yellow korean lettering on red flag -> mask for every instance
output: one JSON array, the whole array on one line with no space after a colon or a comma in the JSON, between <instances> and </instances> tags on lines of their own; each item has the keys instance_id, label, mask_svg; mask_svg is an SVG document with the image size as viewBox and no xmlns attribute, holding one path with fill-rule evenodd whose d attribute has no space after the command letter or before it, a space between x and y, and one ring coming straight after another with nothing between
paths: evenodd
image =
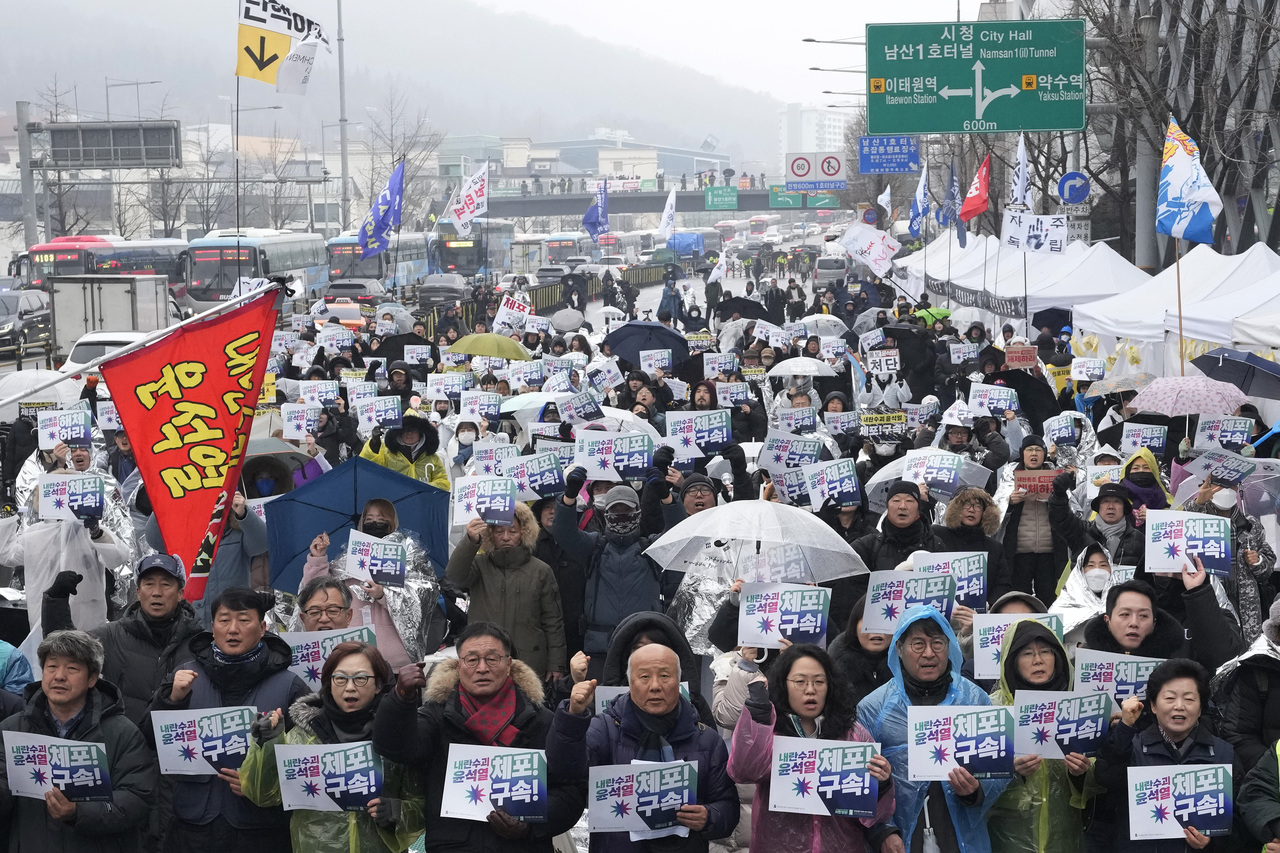
<instances>
[{"instance_id":1,"label":"yellow korean lettering on red flag","mask_svg":"<svg viewBox=\"0 0 1280 853\"><path fill-rule=\"evenodd\" d=\"M226 314L181 328L152 345L103 364L101 371L108 385L116 391L114 399L121 424L135 448L135 457L168 551L181 559L189 572L184 596L192 601L201 599L239 475L255 408L260 395L278 312L279 291L271 291Z\"/></svg>"}]
</instances>

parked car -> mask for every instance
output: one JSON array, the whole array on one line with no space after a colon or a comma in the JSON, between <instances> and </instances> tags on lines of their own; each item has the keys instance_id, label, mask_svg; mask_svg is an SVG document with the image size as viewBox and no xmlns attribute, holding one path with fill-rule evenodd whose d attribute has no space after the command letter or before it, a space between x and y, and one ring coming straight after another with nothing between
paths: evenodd
<instances>
[{"instance_id":1,"label":"parked car","mask_svg":"<svg viewBox=\"0 0 1280 853\"><path fill-rule=\"evenodd\" d=\"M391 300L391 296L380 281L373 279L342 279L329 283L325 288L323 294L327 302L340 297L367 304L376 304Z\"/></svg>"},{"instance_id":2,"label":"parked car","mask_svg":"<svg viewBox=\"0 0 1280 853\"><path fill-rule=\"evenodd\" d=\"M109 353L123 348L144 338L151 333L140 331L96 331L85 334L75 342L66 360L59 368L61 372L74 375L79 379L79 374L87 372L97 376L98 370L85 371L85 365Z\"/></svg>"},{"instance_id":3,"label":"parked car","mask_svg":"<svg viewBox=\"0 0 1280 853\"><path fill-rule=\"evenodd\" d=\"M565 275L573 271L567 265L546 265L538 268L536 272L537 279L541 282L557 282Z\"/></svg>"},{"instance_id":4,"label":"parked car","mask_svg":"<svg viewBox=\"0 0 1280 853\"><path fill-rule=\"evenodd\" d=\"M48 293L38 290L0 291L0 355L11 358L13 353L7 351L9 347L16 347L24 356L32 346L47 346L51 338L51 318Z\"/></svg>"},{"instance_id":5,"label":"parked car","mask_svg":"<svg viewBox=\"0 0 1280 853\"><path fill-rule=\"evenodd\" d=\"M571 271L577 271L577 268L582 265L591 263L591 259L586 256L572 256L564 259L563 264L569 267Z\"/></svg>"},{"instance_id":6,"label":"parked car","mask_svg":"<svg viewBox=\"0 0 1280 853\"><path fill-rule=\"evenodd\" d=\"M817 284L824 285L829 282L845 279L848 273L848 261L846 257L829 255L817 260L814 277Z\"/></svg>"},{"instance_id":7,"label":"parked car","mask_svg":"<svg viewBox=\"0 0 1280 853\"><path fill-rule=\"evenodd\" d=\"M444 273L428 275L418 287L419 306L420 310L429 310L434 306L442 303L462 300L470 297L472 288L468 285L466 279L461 274Z\"/></svg>"}]
</instances>

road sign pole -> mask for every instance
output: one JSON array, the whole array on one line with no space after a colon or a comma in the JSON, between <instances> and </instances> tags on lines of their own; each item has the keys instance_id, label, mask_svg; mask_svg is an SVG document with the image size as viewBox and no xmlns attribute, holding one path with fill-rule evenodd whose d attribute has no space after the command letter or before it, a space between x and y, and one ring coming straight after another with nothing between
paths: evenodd
<instances>
[{"instance_id":1,"label":"road sign pole","mask_svg":"<svg viewBox=\"0 0 1280 853\"><path fill-rule=\"evenodd\" d=\"M1136 151L1135 166L1135 198L1134 262L1136 266L1149 272L1155 272L1158 265L1158 254L1155 227L1158 176L1161 165L1161 156L1151 140L1162 137L1150 121L1134 121ZM1145 66L1150 73L1156 71L1157 47L1156 19L1148 15L1138 18L1138 26L1143 42L1142 48Z\"/></svg>"},{"instance_id":2,"label":"road sign pole","mask_svg":"<svg viewBox=\"0 0 1280 853\"><path fill-rule=\"evenodd\" d=\"M24 246L29 247L39 243L36 215L36 207L34 177L31 164L32 156L31 138L27 126L30 120L30 103L26 101L17 101L15 110L17 135L18 139L21 192L21 205L24 239Z\"/></svg>"}]
</instances>

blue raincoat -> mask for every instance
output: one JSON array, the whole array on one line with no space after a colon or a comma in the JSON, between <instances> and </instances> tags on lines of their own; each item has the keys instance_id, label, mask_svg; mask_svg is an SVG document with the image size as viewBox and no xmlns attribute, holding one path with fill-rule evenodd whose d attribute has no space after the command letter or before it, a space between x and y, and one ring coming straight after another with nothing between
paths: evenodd
<instances>
[{"instance_id":1,"label":"blue raincoat","mask_svg":"<svg viewBox=\"0 0 1280 853\"><path fill-rule=\"evenodd\" d=\"M901 662L894 650L899 640L916 621L932 618L942 629L949 642L948 660L952 681L947 694L940 705L991 705L989 696L975 684L961 676L962 653L949 623L932 607L914 606L904 614L894 634L888 663L894 677L861 701L856 718L881 745L884 756L892 764L897 808L891 821L902 833L904 843L908 849L925 804L925 799L930 782L908 780L907 748L908 732L907 709L911 703L904 689ZM984 816L1009 784L1010 779L987 779L980 782L984 793L982 803L974 808L961 805L949 782L941 782L950 816L963 853L988 853L992 850Z\"/></svg>"}]
</instances>

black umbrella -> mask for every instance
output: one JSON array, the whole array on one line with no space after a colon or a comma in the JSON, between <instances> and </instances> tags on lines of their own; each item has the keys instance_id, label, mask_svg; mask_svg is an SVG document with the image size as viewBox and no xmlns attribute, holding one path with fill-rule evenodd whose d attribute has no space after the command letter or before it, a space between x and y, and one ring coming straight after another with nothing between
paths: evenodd
<instances>
[{"instance_id":1,"label":"black umbrella","mask_svg":"<svg viewBox=\"0 0 1280 853\"><path fill-rule=\"evenodd\" d=\"M935 354L927 333L923 328L909 324L889 324L881 328L885 335L894 339L900 356L901 362L905 368L915 369L927 359L935 359Z\"/></svg>"},{"instance_id":2,"label":"black umbrella","mask_svg":"<svg viewBox=\"0 0 1280 853\"><path fill-rule=\"evenodd\" d=\"M404 346L409 345L431 345L433 359L438 360L437 350L431 342L414 333L405 333L388 337L383 340L376 351L365 354L372 359L382 359L388 364L393 361L404 359Z\"/></svg>"},{"instance_id":3,"label":"black umbrella","mask_svg":"<svg viewBox=\"0 0 1280 853\"><path fill-rule=\"evenodd\" d=\"M1062 411L1052 387L1041 379L1024 370L1007 370L994 373L986 377L985 382L995 383L999 380L1006 386L1017 392L1020 408L1033 428L1042 431L1043 420L1059 415Z\"/></svg>"},{"instance_id":4,"label":"black umbrella","mask_svg":"<svg viewBox=\"0 0 1280 853\"><path fill-rule=\"evenodd\" d=\"M1179 416L1171 417L1156 413L1140 412L1122 422L1108 427L1097 432L1099 446L1106 445L1116 448L1121 447L1124 424L1129 423L1149 425L1167 425L1166 450L1162 462L1171 459L1176 455L1177 447L1181 440L1188 435L1189 431L1194 430L1198 416Z\"/></svg>"},{"instance_id":5,"label":"black umbrella","mask_svg":"<svg viewBox=\"0 0 1280 853\"><path fill-rule=\"evenodd\" d=\"M1193 359L1191 363L1211 379L1226 382L1237 387L1247 395L1280 401L1280 365L1254 354L1223 347L1219 347Z\"/></svg>"},{"instance_id":6,"label":"black umbrella","mask_svg":"<svg viewBox=\"0 0 1280 853\"><path fill-rule=\"evenodd\" d=\"M587 280L585 276L577 273L568 273L561 277L562 286L569 288L587 288Z\"/></svg>"},{"instance_id":7,"label":"black umbrella","mask_svg":"<svg viewBox=\"0 0 1280 853\"><path fill-rule=\"evenodd\" d=\"M729 318L735 313L744 318L761 320L767 319L768 315L766 308L760 303L744 297L731 297L718 303L716 307L716 315L719 320L723 321Z\"/></svg>"},{"instance_id":8,"label":"black umbrella","mask_svg":"<svg viewBox=\"0 0 1280 853\"><path fill-rule=\"evenodd\" d=\"M609 345L611 354L634 364L640 364L640 351L670 349L673 365L682 363L689 358L688 343L681 334L657 322L641 321L631 321L614 330L604 337L603 344Z\"/></svg>"}]
</instances>

